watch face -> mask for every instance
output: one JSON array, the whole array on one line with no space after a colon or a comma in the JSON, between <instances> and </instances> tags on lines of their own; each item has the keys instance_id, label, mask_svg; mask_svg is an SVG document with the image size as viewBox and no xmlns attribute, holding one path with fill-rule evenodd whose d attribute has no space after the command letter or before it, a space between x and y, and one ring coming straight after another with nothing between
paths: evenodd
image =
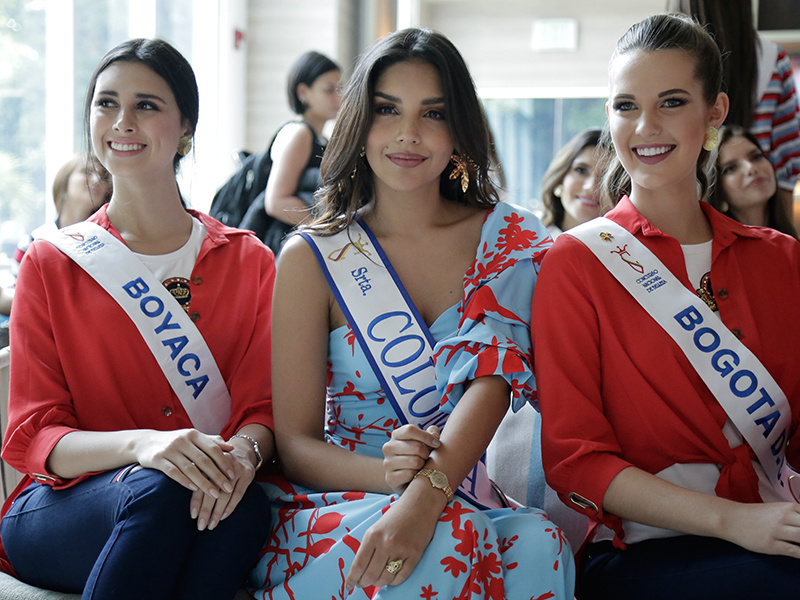
<instances>
[{"instance_id":1,"label":"watch face","mask_svg":"<svg viewBox=\"0 0 800 600\"><path fill-rule=\"evenodd\" d=\"M438 488L442 488L446 487L449 483L447 476L441 471L433 471L430 476L430 480L434 486Z\"/></svg>"}]
</instances>

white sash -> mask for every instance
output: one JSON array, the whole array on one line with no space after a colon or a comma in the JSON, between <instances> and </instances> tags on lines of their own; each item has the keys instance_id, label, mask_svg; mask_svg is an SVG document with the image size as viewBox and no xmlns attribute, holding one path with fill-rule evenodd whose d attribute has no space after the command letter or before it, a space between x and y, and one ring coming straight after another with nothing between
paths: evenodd
<instances>
[{"instance_id":1,"label":"white sash","mask_svg":"<svg viewBox=\"0 0 800 600\"><path fill-rule=\"evenodd\" d=\"M371 231L363 223L355 222L346 230L331 236L317 236L304 232L300 233L312 248L333 293L396 414L402 423L414 424L424 429L432 425L443 427L449 415L440 410L441 397L437 390L433 357L434 341L429 330ZM456 493L484 508L497 507L499 498L486 472L483 457L460 486Z\"/></svg>"},{"instance_id":2,"label":"white sash","mask_svg":"<svg viewBox=\"0 0 800 600\"><path fill-rule=\"evenodd\" d=\"M786 463L785 453L791 420L790 406L783 391L753 353L731 333L704 302L682 284L649 249L624 228L607 218L600 217L566 232L585 244L649 314L676 342L754 452L778 494L787 501L798 501L791 488L791 480L799 474Z\"/></svg>"},{"instance_id":3,"label":"white sash","mask_svg":"<svg viewBox=\"0 0 800 600\"><path fill-rule=\"evenodd\" d=\"M198 329L170 293L141 261L120 241L104 228L92 222L80 222L43 237L72 259L92 277L120 305L136 326L196 429L208 434L219 434L231 415L231 399L224 380L208 347Z\"/></svg>"}]
</instances>

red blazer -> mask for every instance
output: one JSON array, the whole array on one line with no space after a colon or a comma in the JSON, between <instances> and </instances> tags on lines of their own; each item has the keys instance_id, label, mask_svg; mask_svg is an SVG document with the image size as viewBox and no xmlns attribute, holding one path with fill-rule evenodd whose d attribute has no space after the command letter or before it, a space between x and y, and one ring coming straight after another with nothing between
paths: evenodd
<instances>
[{"instance_id":1,"label":"red blazer","mask_svg":"<svg viewBox=\"0 0 800 600\"><path fill-rule=\"evenodd\" d=\"M547 480L567 504L620 533L620 518L602 511L603 497L610 482L623 468L633 465L654 474L676 463L710 463L722 465L716 495L744 502L761 502L748 445L732 450L721 430L727 416L675 343L582 243L567 234L560 236L545 256L533 299L533 332L535 368L542 418L542 452ZM704 203L700 204L713 228L711 280L722 321L759 358L784 391L793 407L792 438L796 435L800 398L800 246L793 238L766 228L747 227L725 217ZM691 290L681 245L649 223L625 197L607 216L633 233ZM789 462L800 465L799 444L791 439Z\"/></svg>"},{"instance_id":2,"label":"red blazer","mask_svg":"<svg viewBox=\"0 0 800 600\"><path fill-rule=\"evenodd\" d=\"M69 487L92 474L64 482L46 471L46 460L53 447L67 433L77 430L106 431L133 429L171 430L192 427L190 420L132 321L121 308L85 271L50 243L36 240L23 259L16 289L10 335L11 354L9 420L1 457L14 468L56 488ZM270 319L275 271L273 253L248 232L227 227L203 214L190 211L207 229L190 281L191 301L188 312L210 348L231 395L232 415L220 434L226 439L247 423L257 423L272 428ZM103 207L91 219L119 238ZM7 506L30 480L27 476L7 502Z\"/></svg>"}]
</instances>

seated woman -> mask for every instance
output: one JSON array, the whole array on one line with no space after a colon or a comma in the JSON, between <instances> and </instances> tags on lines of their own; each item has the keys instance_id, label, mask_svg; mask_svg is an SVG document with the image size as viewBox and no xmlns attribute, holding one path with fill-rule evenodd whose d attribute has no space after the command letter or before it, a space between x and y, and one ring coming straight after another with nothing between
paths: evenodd
<instances>
[{"instance_id":1,"label":"seated woman","mask_svg":"<svg viewBox=\"0 0 800 600\"><path fill-rule=\"evenodd\" d=\"M33 242L22 262L12 322L9 421L3 445L3 459L26 476L6 503L0 529L4 550L2 568L32 585L98 599L233 599L269 530L269 512L262 488L252 483L259 465L273 454L270 375L270 319L274 264L271 252L247 232L226 227L198 212L185 210L175 176L180 161L189 151L198 116L198 90L191 66L172 46L160 40L133 39L116 47L105 56L92 76L84 114L95 157L113 175L113 198L89 219Z\"/></svg>"},{"instance_id":2,"label":"seated woman","mask_svg":"<svg viewBox=\"0 0 800 600\"><path fill-rule=\"evenodd\" d=\"M543 177L541 187L544 210L542 221L547 227L554 239L563 232L600 215L600 198L596 175L600 151L599 146L601 133L600 129L588 129L573 137L554 157Z\"/></svg>"},{"instance_id":3,"label":"seated woman","mask_svg":"<svg viewBox=\"0 0 800 600\"><path fill-rule=\"evenodd\" d=\"M598 523L580 561L578 597L582 599L746 599L794 597L800 587L800 490L786 462L800 464L797 429L800 412L800 243L771 229L747 227L725 217L701 200L708 191L706 168L729 103L721 88L721 56L711 36L687 16L655 15L633 26L619 41L609 67L608 123L618 159L605 179L607 194L623 199L606 215L560 236L543 261L533 305L535 362L543 423L543 456L547 480L566 502Z\"/></svg>"},{"instance_id":4,"label":"seated woman","mask_svg":"<svg viewBox=\"0 0 800 600\"><path fill-rule=\"evenodd\" d=\"M572 552L562 533L538 509L508 508L486 477L481 457L512 400L516 408L533 399L535 390L530 363L529 314L540 252L551 243L545 227L529 212L500 202L490 178L490 134L471 77L457 49L439 33L411 28L388 35L360 60L344 95L342 109L323 162L322 214L288 241L280 258L275 290L274 343L281 348L273 363L277 443L288 480L280 479L267 487L276 524L250 581L255 598L469 598L573 598Z\"/></svg>"},{"instance_id":5,"label":"seated woman","mask_svg":"<svg viewBox=\"0 0 800 600\"><path fill-rule=\"evenodd\" d=\"M720 145L715 165L716 179L709 201L717 210L742 223L755 226L769 227L797 238L797 232L787 213L777 193L777 179L772 165L759 146L757 138L750 132L737 125L723 127L720 133Z\"/></svg>"},{"instance_id":6,"label":"seated woman","mask_svg":"<svg viewBox=\"0 0 800 600\"><path fill-rule=\"evenodd\" d=\"M52 191L56 212L56 220L42 225L19 241L15 250L12 271L16 277L23 257L33 240L57 229L87 219L100 206L109 201L111 194L111 185L109 173L87 153L79 153L72 156L57 172L53 182ZM14 287L5 287L0 290L0 314L6 315L10 314L13 299Z\"/></svg>"}]
</instances>

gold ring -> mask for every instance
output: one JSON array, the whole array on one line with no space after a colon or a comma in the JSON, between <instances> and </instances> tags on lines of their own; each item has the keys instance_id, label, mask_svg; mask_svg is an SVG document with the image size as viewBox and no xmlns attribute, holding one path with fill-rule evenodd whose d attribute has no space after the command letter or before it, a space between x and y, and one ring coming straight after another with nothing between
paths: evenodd
<instances>
[{"instance_id":1,"label":"gold ring","mask_svg":"<svg viewBox=\"0 0 800 600\"><path fill-rule=\"evenodd\" d=\"M403 559L398 559L396 560L391 560L386 563L385 569L393 575L395 575L402 569L403 565Z\"/></svg>"}]
</instances>

